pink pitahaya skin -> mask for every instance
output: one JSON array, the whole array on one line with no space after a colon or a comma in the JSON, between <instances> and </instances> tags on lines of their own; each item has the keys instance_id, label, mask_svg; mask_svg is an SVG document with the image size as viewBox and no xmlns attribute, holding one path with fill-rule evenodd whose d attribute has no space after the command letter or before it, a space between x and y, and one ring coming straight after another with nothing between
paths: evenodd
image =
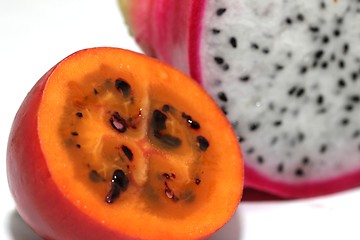
<instances>
[{"instance_id":1,"label":"pink pitahaya skin","mask_svg":"<svg viewBox=\"0 0 360 240\"><path fill-rule=\"evenodd\" d=\"M141 0L119 0L127 3L126 12L128 24L131 32L138 43L145 53L168 63L179 69L189 75L202 85L203 82L200 52L202 33L202 22L207 1L203 0L153 0L149 1ZM335 193L354 188L360 185L360 172L357 168L352 172L322 181L303 181L300 183L293 183L276 180L271 179L247 164L245 158L245 187L252 188L279 196L285 198L304 198L318 196Z\"/></svg>"},{"instance_id":2,"label":"pink pitahaya skin","mask_svg":"<svg viewBox=\"0 0 360 240\"><path fill-rule=\"evenodd\" d=\"M332 179L328 179L325 181L314 182L310 182L305 184L292 184L281 182L277 182L270 179L260 174L254 169L250 167L245 165L245 185L247 188L251 188L266 192L284 198L307 198L320 196L337 193L354 188L359 186L360 180L360 175L359 171L354 172L341 177L336 178Z\"/></svg>"},{"instance_id":3,"label":"pink pitahaya skin","mask_svg":"<svg viewBox=\"0 0 360 240\"><path fill-rule=\"evenodd\" d=\"M195 79L200 80L201 78L199 49L201 33L201 23L203 10L206 0L200 0L196 1L188 0L120 0L120 3L131 33L146 55L158 58L174 66L189 75L192 75Z\"/></svg>"},{"instance_id":4,"label":"pink pitahaya skin","mask_svg":"<svg viewBox=\"0 0 360 240\"><path fill-rule=\"evenodd\" d=\"M130 1L127 0L123 1L119 1L121 8L123 14L128 25L130 33L134 36L135 40L146 54L151 56L155 56L155 53L153 49L152 29L150 27L149 21L152 21L151 16L153 4L153 0L144 1L140 0L136 0Z\"/></svg>"}]
</instances>

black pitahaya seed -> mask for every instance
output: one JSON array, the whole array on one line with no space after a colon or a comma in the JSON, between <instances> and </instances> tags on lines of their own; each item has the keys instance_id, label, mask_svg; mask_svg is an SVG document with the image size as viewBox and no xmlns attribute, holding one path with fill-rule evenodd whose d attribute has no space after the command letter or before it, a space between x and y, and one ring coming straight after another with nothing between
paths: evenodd
<instances>
[{"instance_id":1,"label":"black pitahaya seed","mask_svg":"<svg viewBox=\"0 0 360 240\"><path fill-rule=\"evenodd\" d=\"M192 0L183 9L187 14L171 14L151 16L157 20L143 23L151 28L151 24L163 22L165 29L175 29L168 32L168 42L156 39L157 33L149 31L148 36L139 31L143 26L138 25L141 21L134 21L135 17L145 15L144 9L134 7L129 22L135 36L145 51L151 49L151 54L178 67L199 81L220 106L231 122L239 137L246 163L245 185L288 197L305 197L335 192L360 185L360 15L360 0L315 0L311 1L295 0L233 0L199 1ZM160 2L158 8L169 9L173 1L166 3ZM169 16L176 17L190 16L187 19L170 21ZM174 22L189 23L184 26L167 26Z\"/></svg>"},{"instance_id":2,"label":"black pitahaya seed","mask_svg":"<svg viewBox=\"0 0 360 240\"><path fill-rule=\"evenodd\" d=\"M316 195L321 189L310 193L304 192L317 184L345 176L360 168L360 152L358 148L360 140L352 138L352 134L360 127L360 105L350 99L360 91L360 84L350 76L360 70L360 47L356 42L360 41L360 1L312 1L304 3L303 1L234 1L212 1L206 4L203 21L210 27L204 27L200 53L209 68L202 70L203 85L219 104L226 108L229 120L237 123L234 127L243 140L242 146L248 168L252 169L256 175L249 171L246 176L248 185L286 195ZM280 182L288 185L303 186L303 193L291 193L286 189L278 189L276 183L266 187L267 182ZM216 62L212 64L211 59L219 55L230 67L225 73ZM227 44L228 38L236 38L236 48ZM218 35L211 34L211 30L214 26L222 32ZM218 17L216 12L220 7L228 10ZM223 101L219 96L227 96L228 101ZM267 49L266 54L260 49ZM333 186L335 192L338 186ZM254 149L250 153L247 149Z\"/></svg>"}]
</instances>

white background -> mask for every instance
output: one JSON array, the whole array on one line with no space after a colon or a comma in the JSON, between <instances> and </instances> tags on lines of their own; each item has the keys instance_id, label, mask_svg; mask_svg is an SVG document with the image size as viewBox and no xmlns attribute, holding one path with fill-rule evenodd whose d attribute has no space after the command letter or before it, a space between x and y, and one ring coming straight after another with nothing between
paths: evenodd
<instances>
[{"instance_id":1,"label":"white background","mask_svg":"<svg viewBox=\"0 0 360 240\"><path fill-rule=\"evenodd\" d=\"M31 231L18 215L11 195L9 191L6 176L6 148L8 136L12 121L19 106L27 93L39 78L56 63L71 53L84 48L99 46L113 46L139 51L138 47L128 33L115 0L7 0L0 0L0 128L0 191L0 212L0 240L40 240L38 236ZM291 240L327 239L360 240L360 234L360 189L354 190L320 198L292 201L242 202L234 216L226 226L213 236L210 240L260 240L264 239Z\"/></svg>"}]
</instances>

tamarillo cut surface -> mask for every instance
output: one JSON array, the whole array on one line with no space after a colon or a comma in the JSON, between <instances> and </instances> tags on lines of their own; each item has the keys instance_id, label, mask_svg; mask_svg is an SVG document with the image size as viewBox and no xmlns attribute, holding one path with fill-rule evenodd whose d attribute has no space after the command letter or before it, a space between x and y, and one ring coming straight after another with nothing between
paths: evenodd
<instances>
[{"instance_id":1,"label":"tamarillo cut surface","mask_svg":"<svg viewBox=\"0 0 360 240\"><path fill-rule=\"evenodd\" d=\"M242 196L243 174L243 163L236 136L221 110L197 83L178 71L156 60L138 53L116 48L100 47L78 51L62 60L45 74L36 84L26 97L15 117L9 139L7 155L7 171L10 188L21 216L39 236L47 240L152 239L205 239L224 225L234 213Z\"/></svg>"}]
</instances>

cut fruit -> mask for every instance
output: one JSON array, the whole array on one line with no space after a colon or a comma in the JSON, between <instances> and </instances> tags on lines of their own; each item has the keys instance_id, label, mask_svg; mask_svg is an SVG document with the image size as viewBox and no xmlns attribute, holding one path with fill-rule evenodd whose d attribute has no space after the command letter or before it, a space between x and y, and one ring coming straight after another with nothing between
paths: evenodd
<instances>
[{"instance_id":1,"label":"cut fruit","mask_svg":"<svg viewBox=\"0 0 360 240\"><path fill-rule=\"evenodd\" d=\"M116 48L93 48L77 52L64 59L43 76L27 96L15 118L8 145L7 166L9 185L21 216L43 239L160 239L165 236L169 239L204 239L224 225L234 213L242 196L243 174L243 164L237 139L229 123L215 103L195 82L179 72L155 60L140 54Z\"/></svg>"},{"instance_id":2,"label":"cut fruit","mask_svg":"<svg viewBox=\"0 0 360 240\"><path fill-rule=\"evenodd\" d=\"M245 163L245 186L287 198L311 197L339 192L360 186L360 47L359 43L360 1L348 0L335 1L315 0L311 1L295 0L216 0L212 1L198 0L156 0L151 1L133 0L119 0L131 32L143 51L181 70L199 82L224 111L239 137Z\"/></svg>"}]
</instances>

